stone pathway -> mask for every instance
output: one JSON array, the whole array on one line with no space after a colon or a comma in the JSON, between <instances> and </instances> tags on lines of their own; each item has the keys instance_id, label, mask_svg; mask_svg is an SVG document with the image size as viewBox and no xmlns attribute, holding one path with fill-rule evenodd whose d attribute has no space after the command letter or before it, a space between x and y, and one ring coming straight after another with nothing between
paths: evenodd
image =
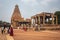
<instances>
[{"instance_id":1,"label":"stone pathway","mask_svg":"<svg viewBox=\"0 0 60 40\"><path fill-rule=\"evenodd\" d=\"M4 33L3 36L0 32L0 40L6 40L6 35Z\"/></svg>"},{"instance_id":2,"label":"stone pathway","mask_svg":"<svg viewBox=\"0 0 60 40\"><path fill-rule=\"evenodd\" d=\"M0 30L0 40L6 40L6 35L5 34L1 34L1 27Z\"/></svg>"},{"instance_id":3,"label":"stone pathway","mask_svg":"<svg viewBox=\"0 0 60 40\"><path fill-rule=\"evenodd\" d=\"M44 31L25 31L17 30L18 29L14 30L14 37L13 35L14 39L15 40L60 40L60 32L56 31L46 31L48 30Z\"/></svg>"},{"instance_id":4,"label":"stone pathway","mask_svg":"<svg viewBox=\"0 0 60 40\"><path fill-rule=\"evenodd\" d=\"M13 37L8 34L9 35L6 35L7 40L14 40Z\"/></svg>"},{"instance_id":5,"label":"stone pathway","mask_svg":"<svg viewBox=\"0 0 60 40\"><path fill-rule=\"evenodd\" d=\"M0 40L14 40L13 37L8 34L1 34L0 32Z\"/></svg>"},{"instance_id":6,"label":"stone pathway","mask_svg":"<svg viewBox=\"0 0 60 40\"><path fill-rule=\"evenodd\" d=\"M1 28L0 31L0 40L14 40L13 37L8 34L1 34Z\"/></svg>"}]
</instances>

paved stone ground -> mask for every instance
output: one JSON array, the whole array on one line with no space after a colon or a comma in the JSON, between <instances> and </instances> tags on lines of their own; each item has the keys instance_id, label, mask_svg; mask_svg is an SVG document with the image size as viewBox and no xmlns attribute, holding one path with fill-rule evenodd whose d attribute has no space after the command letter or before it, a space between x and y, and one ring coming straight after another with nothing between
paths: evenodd
<instances>
[{"instance_id":1,"label":"paved stone ground","mask_svg":"<svg viewBox=\"0 0 60 40\"><path fill-rule=\"evenodd\" d=\"M3 35L1 32L1 28L0 31L0 40L14 40L13 37L8 34L4 33Z\"/></svg>"},{"instance_id":2,"label":"paved stone ground","mask_svg":"<svg viewBox=\"0 0 60 40\"><path fill-rule=\"evenodd\" d=\"M14 29L14 37L13 35L14 39L15 40L60 40L60 31L27 31L26 33L26 31Z\"/></svg>"},{"instance_id":3,"label":"paved stone ground","mask_svg":"<svg viewBox=\"0 0 60 40\"><path fill-rule=\"evenodd\" d=\"M0 40L6 40L6 36L5 35L1 35L0 33Z\"/></svg>"},{"instance_id":4,"label":"paved stone ground","mask_svg":"<svg viewBox=\"0 0 60 40\"><path fill-rule=\"evenodd\" d=\"M14 40L12 36L10 36L8 35L10 34L6 35L7 40Z\"/></svg>"},{"instance_id":5,"label":"paved stone ground","mask_svg":"<svg viewBox=\"0 0 60 40\"><path fill-rule=\"evenodd\" d=\"M6 34L1 34L1 28L0 30L0 40L6 40Z\"/></svg>"}]
</instances>

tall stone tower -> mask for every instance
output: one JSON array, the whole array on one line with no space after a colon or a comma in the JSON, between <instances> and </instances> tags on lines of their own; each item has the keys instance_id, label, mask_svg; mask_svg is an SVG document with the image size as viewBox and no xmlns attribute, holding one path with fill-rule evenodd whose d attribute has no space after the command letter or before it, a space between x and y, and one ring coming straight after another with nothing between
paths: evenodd
<instances>
[{"instance_id":1,"label":"tall stone tower","mask_svg":"<svg viewBox=\"0 0 60 40\"><path fill-rule=\"evenodd\" d=\"M20 12L19 9L18 5L15 5L15 8L11 18L11 25L12 23L13 27L17 27L18 26L18 22L22 21L23 20L24 20L22 17Z\"/></svg>"}]
</instances>

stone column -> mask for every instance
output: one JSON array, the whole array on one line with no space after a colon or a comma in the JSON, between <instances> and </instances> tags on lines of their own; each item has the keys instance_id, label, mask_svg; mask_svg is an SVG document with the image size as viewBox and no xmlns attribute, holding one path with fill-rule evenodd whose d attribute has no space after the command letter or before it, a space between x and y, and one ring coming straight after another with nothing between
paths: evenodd
<instances>
[{"instance_id":1,"label":"stone column","mask_svg":"<svg viewBox=\"0 0 60 40\"><path fill-rule=\"evenodd\" d=\"M38 20L39 24L38 26L38 30L40 30L40 24L41 26L40 21L40 16L38 16Z\"/></svg>"},{"instance_id":2,"label":"stone column","mask_svg":"<svg viewBox=\"0 0 60 40\"><path fill-rule=\"evenodd\" d=\"M45 23L45 14L44 12L43 19L43 26Z\"/></svg>"},{"instance_id":3,"label":"stone column","mask_svg":"<svg viewBox=\"0 0 60 40\"><path fill-rule=\"evenodd\" d=\"M36 22L36 19L34 17L33 21L34 19L33 24L37 23Z\"/></svg>"},{"instance_id":4,"label":"stone column","mask_svg":"<svg viewBox=\"0 0 60 40\"><path fill-rule=\"evenodd\" d=\"M33 23L33 18L31 18L31 26Z\"/></svg>"},{"instance_id":5,"label":"stone column","mask_svg":"<svg viewBox=\"0 0 60 40\"><path fill-rule=\"evenodd\" d=\"M37 17L35 15L35 25L37 22Z\"/></svg>"},{"instance_id":6,"label":"stone column","mask_svg":"<svg viewBox=\"0 0 60 40\"><path fill-rule=\"evenodd\" d=\"M33 18L31 16L31 27L28 26L28 31L31 29L29 28L33 28ZM28 23L27 25L29 25Z\"/></svg>"},{"instance_id":7,"label":"stone column","mask_svg":"<svg viewBox=\"0 0 60 40\"><path fill-rule=\"evenodd\" d=\"M31 25L32 29L35 23L35 19L33 18L31 18Z\"/></svg>"},{"instance_id":8,"label":"stone column","mask_svg":"<svg viewBox=\"0 0 60 40\"><path fill-rule=\"evenodd\" d=\"M40 16L38 16L38 19L40 25Z\"/></svg>"},{"instance_id":9,"label":"stone column","mask_svg":"<svg viewBox=\"0 0 60 40\"><path fill-rule=\"evenodd\" d=\"M58 24L58 20L56 15L56 26Z\"/></svg>"},{"instance_id":10,"label":"stone column","mask_svg":"<svg viewBox=\"0 0 60 40\"><path fill-rule=\"evenodd\" d=\"M52 16L52 24L54 24L54 13Z\"/></svg>"}]
</instances>

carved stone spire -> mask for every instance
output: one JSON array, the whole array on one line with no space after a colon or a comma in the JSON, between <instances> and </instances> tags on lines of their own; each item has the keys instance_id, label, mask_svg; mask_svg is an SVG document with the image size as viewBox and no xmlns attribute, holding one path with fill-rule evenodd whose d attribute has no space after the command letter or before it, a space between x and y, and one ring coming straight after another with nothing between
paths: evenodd
<instances>
[{"instance_id":1,"label":"carved stone spire","mask_svg":"<svg viewBox=\"0 0 60 40\"><path fill-rule=\"evenodd\" d=\"M17 21L18 19L18 21L22 18L21 15L20 11L19 10L18 5L16 5L12 16L13 20Z\"/></svg>"},{"instance_id":2,"label":"carved stone spire","mask_svg":"<svg viewBox=\"0 0 60 40\"><path fill-rule=\"evenodd\" d=\"M16 26L17 24L17 22L22 21L20 20L24 20L23 19L19 10L19 9L18 5L15 5L15 8L11 18L11 22L13 26Z\"/></svg>"}]
</instances>

